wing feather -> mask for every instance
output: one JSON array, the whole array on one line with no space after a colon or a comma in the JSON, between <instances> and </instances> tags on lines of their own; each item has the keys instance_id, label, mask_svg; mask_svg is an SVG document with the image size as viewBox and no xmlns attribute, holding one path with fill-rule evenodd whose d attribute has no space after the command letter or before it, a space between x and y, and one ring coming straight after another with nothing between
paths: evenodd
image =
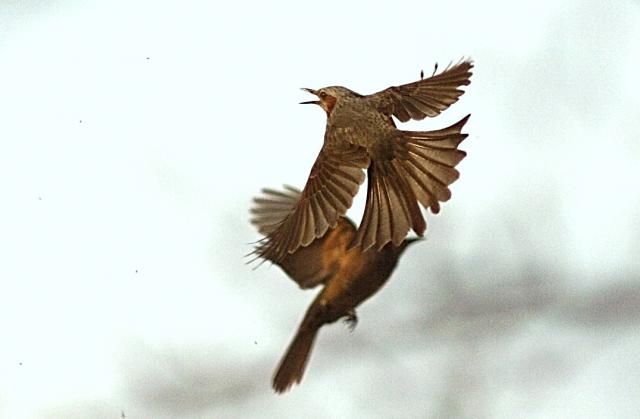
<instances>
[{"instance_id":1,"label":"wing feather","mask_svg":"<svg viewBox=\"0 0 640 419\"><path fill-rule=\"evenodd\" d=\"M469 60L463 60L457 64L449 67L440 73L425 79L399 86L394 86L366 97L370 99L380 111L394 116L403 122L413 119L418 120L438 115L456 101L465 92L459 87L470 84L470 78L472 74L473 62Z\"/></svg>"},{"instance_id":2,"label":"wing feather","mask_svg":"<svg viewBox=\"0 0 640 419\"><path fill-rule=\"evenodd\" d=\"M340 217L344 215L351 205L354 197L365 178L363 170L369 165L369 157L364 148L350 144L325 143L313 166L307 182L298 199L282 220L267 233L265 238L257 245L254 253L261 258L278 263L301 247L307 246L315 239L323 236L329 228L335 227Z\"/></svg>"},{"instance_id":3,"label":"wing feather","mask_svg":"<svg viewBox=\"0 0 640 419\"><path fill-rule=\"evenodd\" d=\"M346 218L340 218L335 227L319 238L313 239L308 246L302 246L293 253L286 255L281 261L276 262L287 274L293 280L302 288L310 288L325 282L335 274L347 245L355 233L355 227L351 221ZM288 216L297 217L293 219L299 224L299 233L304 237L316 234L314 229L316 217L313 205L304 206L300 211L294 211L302 195L301 191L286 185L284 191L278 191L271 189L262 189L262 196L255 198L251 213L261 215L254 217L251 221L261 233L266 234L271 232Z\"/></svg>"}]
</instances>

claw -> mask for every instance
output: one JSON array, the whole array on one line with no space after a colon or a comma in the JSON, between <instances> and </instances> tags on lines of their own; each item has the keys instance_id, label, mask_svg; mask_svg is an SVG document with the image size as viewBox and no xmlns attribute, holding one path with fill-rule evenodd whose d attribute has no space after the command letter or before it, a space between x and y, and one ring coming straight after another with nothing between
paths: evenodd
<instances>
[{"instance_id":1,"label":"claw","mask_svg":"<svg viewBox=\"0 0 640 419\"><path fill-rule=\"evenodd\" d=\"M347 314L344 319L344 321L347 325L351 333L354 330L357 324L358 320L356 312L354 309L351 309Z\"/></svg>"}]
</instances>

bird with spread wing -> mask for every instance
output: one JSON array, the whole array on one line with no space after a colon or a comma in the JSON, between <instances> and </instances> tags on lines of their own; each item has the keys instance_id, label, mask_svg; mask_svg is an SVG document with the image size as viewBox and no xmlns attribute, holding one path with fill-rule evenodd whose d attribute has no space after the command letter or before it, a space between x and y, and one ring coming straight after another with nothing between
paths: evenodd
<instances>
[{"instance_id":1,"label":"bird with spread wing","mask_svg":"<svg viewBox=\"0 0 640 419\"><path fill-rule=\"evenodd\" d=\"M257 245L254 252L258 257L277 262L307 246L336 226L352 204L353 199L364 180L366 169L368 179L366 205L362 220L348 247L360 246L362 251L370 249L381 250L389 243L396 247L402 244L410 229L422 237L427 226L419 204L435 213L440 211L440 202L447 201L451 195L449 186L460 176L455 167L467 154L457 147L468 135L461 132L470 115L446 128L430 131L407 131L396 128L393 116L402 122L436 116L458 100L464 92L461 87L469 84L473 62L464 60L428 78L404 85L391 87L371 95L362 95L341 86L305 90L317 96L318 100L304 102L318 105L326 112L327 118L324 143L298 200L283 218L278 220Z\"/></svg>"}]
</instances>

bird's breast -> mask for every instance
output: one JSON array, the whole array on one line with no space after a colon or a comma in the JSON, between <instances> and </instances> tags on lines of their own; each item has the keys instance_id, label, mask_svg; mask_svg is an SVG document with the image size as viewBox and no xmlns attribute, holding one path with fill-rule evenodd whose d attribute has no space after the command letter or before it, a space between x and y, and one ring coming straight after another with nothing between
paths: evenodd
<instances>
[{"instance_id":1,"label":"bird's breast","mask_svg":"<svg viewBox=\"0 0 640 419\"><path fill-rule=\"evenodd\" d=\"M353 101L348 103L336 105L332 113L327 121L327 133L339 142L346 142L368 148L374 147L378 143L387 141L393 134L396 129L388 121L388 117L369 106L363 101Z\"/></svg>"}]
</instances>

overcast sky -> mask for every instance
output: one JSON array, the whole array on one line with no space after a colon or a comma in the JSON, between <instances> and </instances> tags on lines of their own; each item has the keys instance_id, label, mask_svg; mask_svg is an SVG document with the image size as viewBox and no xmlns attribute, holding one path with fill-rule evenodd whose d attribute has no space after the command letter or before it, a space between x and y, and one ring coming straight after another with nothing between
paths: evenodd
<instances>
[{"instance_id":1,"label":"overcast sky","mask_svg":"<svg viewBox=\"0 0 640 419\"><path fill-rule=\"evenodd\" d=\"M637 77L640 60L640 5L637 1L449 2L210 2L5 0L0 3L0 277L0 418L79 418L340 417L636 417L640 405L640 280L640 99ZM364 94L407 82L461 57L472 57L477 67L462 99L438 118L403 125L403 130L443 128L471 112L460 179L438 217L428 216L427 241L408 250L387 287L359 309L360 324L352 334L340 323L322 330L302 385L282 397L271 393L270 376L315 291L302 292L275 267L252 270L242 258L258 235L248 222L249 201L263 186L302 185L322 143L325 115L320 109L297 105L310 97L298 88L343 85ZM349 215L359 221L364 197L361 193Z\"/></svg>"}]
</instances>

